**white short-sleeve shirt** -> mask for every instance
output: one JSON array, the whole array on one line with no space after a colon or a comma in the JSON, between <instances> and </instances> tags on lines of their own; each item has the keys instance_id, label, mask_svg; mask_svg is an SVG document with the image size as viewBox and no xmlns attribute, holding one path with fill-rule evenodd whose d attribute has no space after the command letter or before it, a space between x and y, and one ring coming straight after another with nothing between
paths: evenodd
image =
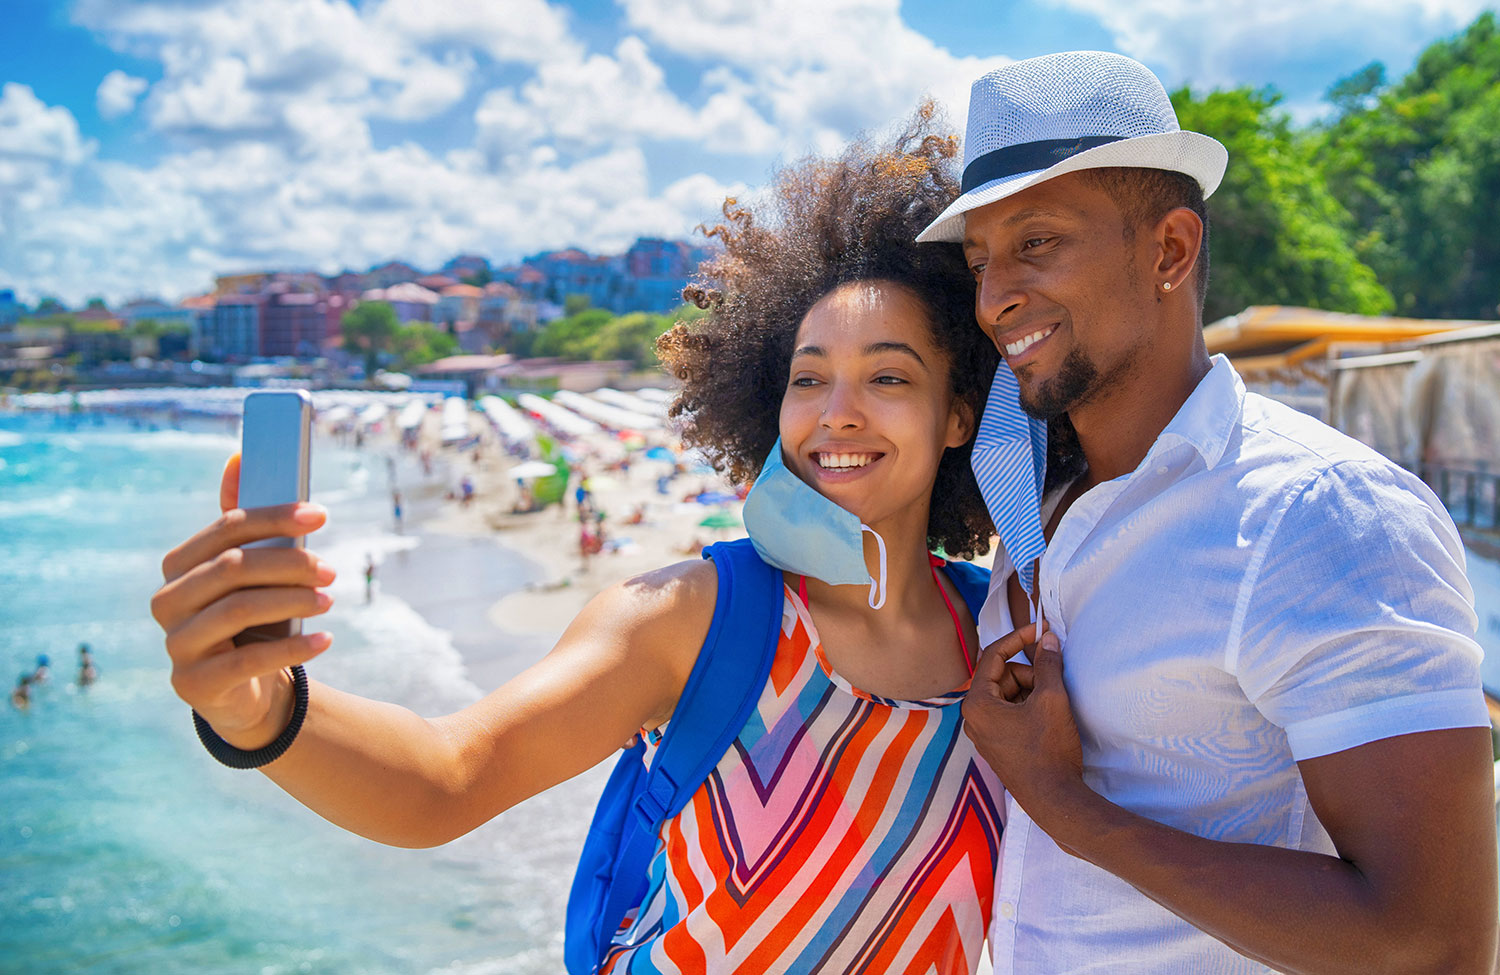
<instances>
[{"instance_id":1,"label":"white short-sleeve shirt","mask_svg":"<svg viewBox=\"0 0 1500 975\"><path fill-rule=\"evenodd\" d=\"M1457 530L1438 500L1420 480L1368 448L1305 415L1246 390L1221 355L1135 471L1089 490L1064 514L1042 560L1037 583L1046 619L1062 641L1065 678L1081 736L1086 783L1109 800L1142 816L1203 837L1334 853L1332 843L1310 807L1295 762L1403 733L1490 724L1480 688L1476 617ZM995 973L1256 973L1270 971L1188 924L1110 873L1063 852L1008 796L991 938ZM1002 552L979 621L985 646L1012 629L1004 591L1008 566Z\"/></svg>"}]
</instances>

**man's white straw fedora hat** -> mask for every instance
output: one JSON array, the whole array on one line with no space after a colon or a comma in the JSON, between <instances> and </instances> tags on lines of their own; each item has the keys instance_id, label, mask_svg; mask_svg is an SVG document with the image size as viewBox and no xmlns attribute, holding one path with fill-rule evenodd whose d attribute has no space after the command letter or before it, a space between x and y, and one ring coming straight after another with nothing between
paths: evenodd
<instances>
[{"instance_id":1,"label":"man's white straw fedora hat","mask_svg":"<svg viewBox=\"0 0 1500 975\"><path fill-rule=\"evenodd\" d=\"M964 145L964 164L960 197L917 237L917 241L963 241L966 212L1005 198L1038 183L1069 172L1101 167L1141 167L1181 172L1197 180L1206 199L1219 185L1227 164L1227 149L1209 136L1181 130L1165 88L1145 66L1119 54L1086 51L1061 53L1019 61L984 75L972 86Z\"/></svg>"}]
</instances>

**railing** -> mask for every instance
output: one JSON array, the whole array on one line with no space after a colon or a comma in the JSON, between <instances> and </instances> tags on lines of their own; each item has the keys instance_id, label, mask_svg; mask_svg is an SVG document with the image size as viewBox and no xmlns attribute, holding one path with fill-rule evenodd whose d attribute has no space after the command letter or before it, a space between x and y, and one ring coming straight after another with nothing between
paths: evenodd
<instances>
[{"instance_id":1,"label":"railing","mask_svg":"<svg viewBox=\"0 0 1500 975\"><path fill-rule=\"evenodd\" d=\"M1482 469L1423 464L1417 472L1444 503L1455 523L1461 526L1487 531L1500 531L1500 473Z\"/></svg>"}]
</instances>

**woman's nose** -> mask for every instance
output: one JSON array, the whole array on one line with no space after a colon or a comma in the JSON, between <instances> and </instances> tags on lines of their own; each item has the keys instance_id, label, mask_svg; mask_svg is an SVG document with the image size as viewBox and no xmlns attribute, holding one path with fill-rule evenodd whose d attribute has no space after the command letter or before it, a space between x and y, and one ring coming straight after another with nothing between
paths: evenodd
<instances>
[{"instance_id":1,"label":"woman's nose","mask_svg":"<svg viewBox=\"0 0 1500 975\"><path fill-rule=\"evenodd\" d=\"M863 423L862 411L859 406L857 394L848 384L835 382L830 385L818 420L823 429L842 430L861 427Z\"/></svg>"}]
</instances>

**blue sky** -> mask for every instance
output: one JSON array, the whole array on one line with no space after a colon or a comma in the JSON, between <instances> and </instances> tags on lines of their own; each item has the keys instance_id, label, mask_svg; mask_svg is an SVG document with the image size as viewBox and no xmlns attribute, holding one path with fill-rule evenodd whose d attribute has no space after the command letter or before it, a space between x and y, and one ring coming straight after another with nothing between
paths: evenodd
<instances>
[{"instance_id":1,"label":"blue sky","mask_svg":"<svg viewBox=\"0 0 1500 975\"><path fill-rule=\"evenodd\" d=\"M1317 117L1327 85L1375 59L1397 77L1426 43L1460 29L1489 4L1478 0L1262 0L1254 4L1197 0L993 0L987 3L876 0L215 0L0 0L0 287L14 287L29 301L48 293L75 304L97 294L116 301L147 294L176 298L209 288L214 275L277 266L333 271L399 257L430 267L463 250L504 261L558 245L617 251L638 235L684 236L728 195L753 190L779 161L832 150L856 133L892 123L930 92L961 126L971 79L1009 60L1072 48L1112 49L1141 59L1171 87L1276 86L1297 119Z\"/></svg>"}]
</instances>

